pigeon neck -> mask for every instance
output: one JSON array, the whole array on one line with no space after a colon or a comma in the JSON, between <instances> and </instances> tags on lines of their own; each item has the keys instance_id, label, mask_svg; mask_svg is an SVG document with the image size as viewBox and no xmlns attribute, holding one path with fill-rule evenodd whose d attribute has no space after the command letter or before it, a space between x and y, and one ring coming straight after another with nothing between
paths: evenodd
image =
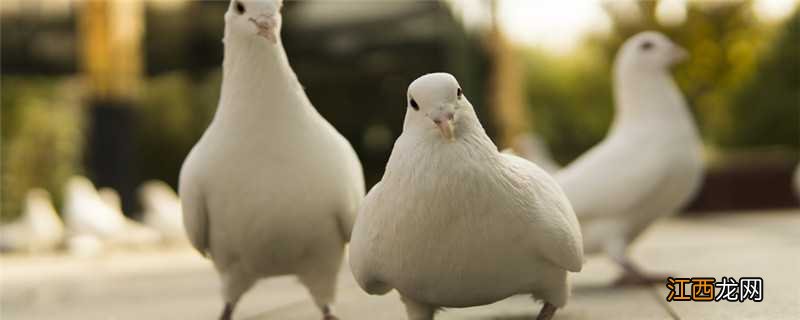
<instances>
[{"instance_id":1,"label":"pigeon neck","mask_svg":"<svg viewBox=\"0 0 800 320\"><path fill-rule=\"evenodd\" d=\"M297 107L308 105L305 95L289 63L279 36L275 44L265 39L227 35L223 41L225 45L223 68L223 76L218 117L232 117L241 120L241 116L261 121L265 119L257 115L261 113L269 113L269 118L279 117L283 115L296 114L303 112L302 108Z\"/></svg>"},{"instance_id":2,"label":"pigeon neck","mask_svg":"<svg viewBox=\"0 0 800 320\"><path fill-rule=\"evenodd\" d=\"M614 82L615 114L612 131L622 128L644 127L656 128L660 125L667 125L673 128L680 126L691 127L691 119L683 96L668 72L661 70L656 71L650 70L629 70L622 68L615 70Z\"/></svg>"}]
</instances>

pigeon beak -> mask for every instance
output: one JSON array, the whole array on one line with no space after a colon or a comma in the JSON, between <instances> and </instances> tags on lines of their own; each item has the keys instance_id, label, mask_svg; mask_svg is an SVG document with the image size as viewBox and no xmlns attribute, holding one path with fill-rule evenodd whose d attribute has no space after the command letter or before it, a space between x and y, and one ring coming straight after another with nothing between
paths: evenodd
<instances>
[{"instance_id":1,"label":"pigeon beak","mask_svg":"<svg viewBox=\"0 0 800 320\"><path fill-rule=\"evenodd\" d=\"M454 141L454 129L453 124L454 114L451 112L442 112L431 118L435 124L439 129L443 137L448 141Z\"/></svg>"},{"instance_id":2,"label":"pigeon beak","mask_svg":"<svg viewBox=\"0 0 800 320\"><path fill-rule=\"evenodd\" d=\"M254 24L258 31L257 35L263 37L274 44L278 43L277 42L277 36L276 32L278 24L277 18L277 14L261 14L254 18L248 19Z\"/></svg>"},{"instance_id":3,"label":"pigeon beak","mask_svg":"<svg viewBox=\"0 0 800 320\"><path fill-rule=\"evenodd\" d=\"M674 48L673 52L672 61L673 63L677 63L681 62L685 60L689 57L689 54L687 50L681 47L676 45Z\"/></svg>"}]
</instances>

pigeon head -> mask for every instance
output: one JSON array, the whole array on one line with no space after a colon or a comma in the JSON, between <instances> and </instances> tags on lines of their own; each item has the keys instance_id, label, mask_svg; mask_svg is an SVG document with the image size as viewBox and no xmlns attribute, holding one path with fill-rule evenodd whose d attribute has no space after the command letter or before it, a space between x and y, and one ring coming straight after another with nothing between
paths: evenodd
<instances>
[{"instance_id":1,"label":"pigeon head","mask_svg":"<svg viewBox=\"0 0 800 320\"><path fill-rule=\"evenodd\" d=\"M281 26L282 20L280 12L283 2L282 0L232 0L225 15L226 27L225 33L226 39L230 37L234 37L246 39L257 37L265 39L271 43L277 44Z\"/></svg>"},{"instance_id":2,"label":"pigeon head","mask_svg":"<svg viewBox=\"0 0 800 320\"><path fill-rule=\"evenodd\" d=\"M407 125L416 126L429 130L438 130L444 140L454 141L456 128L460 118L464 116L464 112L471 110L471 106L464 95L460 86L455 77L447 73L431 73L419 77L409 85L407 97Z\"/></svg>"},{"instance_id":3,"label":"pigeon head","mask_svg":"<svg viewBox=\"0 0 800 320\"><path fill-rule=\"evenodd\" d=\"M48 203L51 201L51 197L48 191L43 189L35 188L28 191L26 195L26 201L29 203Z\"/></svg>"},{"instance_id":4,"label":"pigeon head","mask_svg":"<svg viewBox=\"0 0 800 320\"><path fill-rule=\"evenodd\" d=\"M84 177L80 176L73 176L67 181L65 189L65 193L69 195L75 195L79 196L90 195L94 194L96 191L94 186L91 181Z\"/></svg>"},{"instance_id":5,"label":"pigeon head","mask_svg":"<svg viewBox=\"0 0 800 320\"><path fill-rule=\"evenodd\" d=\"M121 198L118 192L111 188L106 187L98 190L98 194L102 202L111 208L117 211L121 212L122 208Z\"/></svg>"},{"instance_id":6,"label":"pigeon head","mask_svg":"<svg viewBox=\"0 0 800 320\"><path fill-rule=\"evenodd\" d=\"M171 187L165 183L161 181L156 180L152 180L145 183L140 187L139 192L139 197L141 202L146 206L152 207L159 201L163 201L178 197L171 188Z\"/></svg>"},{"instance_id":7,"label":"pigeon head","mask_svg":"<svg viewBox=\"0 0 800 320\"><path fill-rule=\"evenodd\" d=\"M673 42L667 37L661 33L653 31L644 31L632 37L623 44L617 56L617 60L616 64L623 68L628 69L640 70L648 72L655 70L665 70L673 65L686 59L688 55L687 51Z\"/></svg>"},{"instance_id":8,"label":"pigeon head","mask_svg":"<svg viewBox=\"0 0 800 320\"><path fill-rule=\"evenodd\" d=\"M53 210L51 197L48 191L39 188L35 188L28 191L26 195L25 202L28 209L28 213L34 215L42 215L42 213L49 213Z\"/></svg>"}]
</instances>

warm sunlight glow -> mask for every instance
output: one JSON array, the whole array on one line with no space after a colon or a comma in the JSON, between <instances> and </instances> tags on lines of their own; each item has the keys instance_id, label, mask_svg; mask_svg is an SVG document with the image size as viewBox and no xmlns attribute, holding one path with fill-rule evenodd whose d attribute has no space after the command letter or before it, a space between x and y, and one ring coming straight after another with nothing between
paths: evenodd
<instances>
[{"instance_id":1,"label":"warm sunlight glow","mask_svg":"<svg viewBox=\"0 0 800 320\"><path fill-rule=\"evenodd\" d=\"M502 29L512 41L523 45L542 48L557 53L566 53L573 49L587 33L605 33L610 30L611 22L603 10L599 1L595 0L577 1L537 1L515 0L499 0L498 13Z\"/></svg>"},{"instance_id":2,"label":"warm sunlight glow","mask_svg":"<svg viewBox=\"0 0 800 320\"><path fill-rule=\"evenodd\" d=\"M686 0L661 0L656 7L656 17L659 23L660 24L666 26L677 26L682 24L685 22L687 15Z\"/></svg>"},{"instance_id":3,"label":"warm sunlight glow","mask_svg":"<svg viewBox=\"0 0 800 320\"><path fill-rule=\"evenodd\" d=\"M788 17L793 12L800 1L794 0L757 0L754 5L754 9L757 17L763 21L769 21L782 20Z\"/></svg>"}]
</instances>

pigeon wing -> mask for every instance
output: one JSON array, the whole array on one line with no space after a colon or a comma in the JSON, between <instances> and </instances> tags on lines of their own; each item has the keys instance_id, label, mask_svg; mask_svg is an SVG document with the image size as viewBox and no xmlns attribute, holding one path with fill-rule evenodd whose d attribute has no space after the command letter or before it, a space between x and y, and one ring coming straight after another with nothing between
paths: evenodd
<instances>
[{"instance_id":1,"label":"pigeon wing","mask_svg":"<svg viewBox=\"0 0 800 320\"><path fill-rule=\"evenodd\" d=\"M535 184L523 192L536 192L525 199L533 199L534 203L528 206L523 206L527 210L524 214L530 218L532 228L530 241L534 244L537 250L547 259L558 266L570 271L576 272L582 270L583 258L583 245L581 233L577 218L564 193L553 178L543 170L528 160L509 154L501 154L511 165L512 170L529 185Z\"/></svg>"},{"instance_id":2,"label":"pigeon wing","mask_svg":"<svg viewBox=\"0 0 800 320\"><path fill-rule=\"evenodd\" d=\"M182 206L184 226L188 237L193 247L203 255L207 255L209 250L208 231L208 213L200 186L193 182L182 173L179 193Z\"/></svg>"},{"instance_id":3,"label":"pigeon wing","mask_svg":"<svg viewBox=\"0 0 800 320\"><path fill-rule=\"evenodd\" d=\"M661 174L665 161L659 155L658 150L651 150L652 145L643 144L638 148L632 148L630 144L613 141L609 143L602 143L576 160L565 169L555 174L556 179L568 197L578 217L582 223L593 219L619 216L635 210L659 192L659 187L667 177Z\"/></svg>"}]
</instances>

